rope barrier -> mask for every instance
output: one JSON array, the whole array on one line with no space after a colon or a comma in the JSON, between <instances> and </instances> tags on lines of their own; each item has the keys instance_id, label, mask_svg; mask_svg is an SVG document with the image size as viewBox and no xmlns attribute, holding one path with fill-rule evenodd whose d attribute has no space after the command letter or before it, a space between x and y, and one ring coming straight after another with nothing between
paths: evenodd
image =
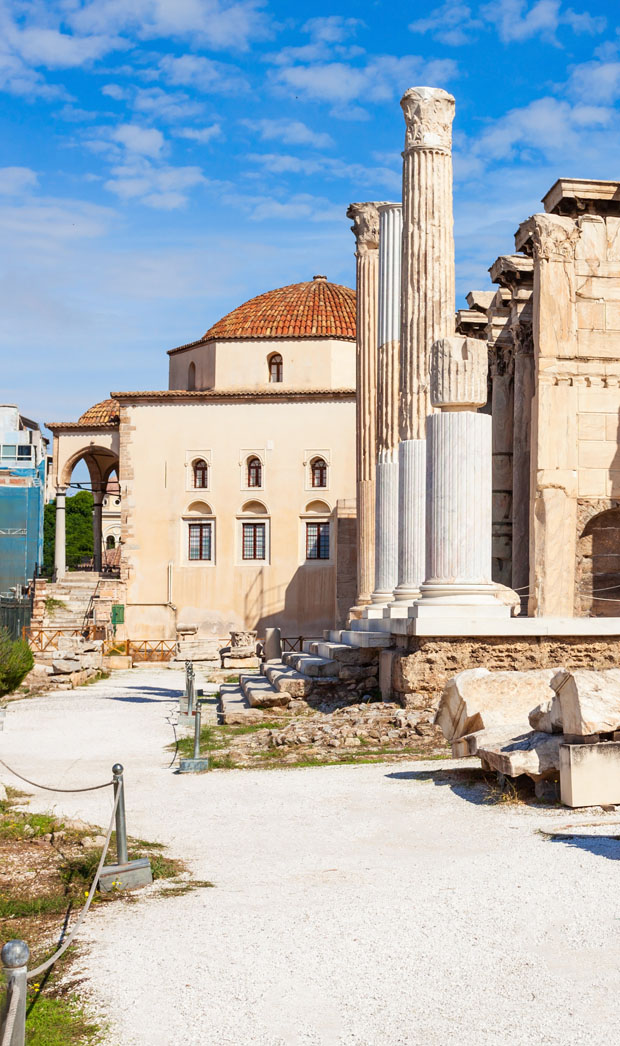
<instances>
[{"instance_id":1,"label":"rope barrier","mask_svg":"<svg viewBox=\"0 0 620 1046\"><path fill-rule=\"evenodd\" d=\"M115 782L111 781L99 785L83 788L76 788L72 789L64 788L55 788L47 786L34 782L17 772L0 758L0 765L4 766L8 771L22 781L36 788L51 792L68 793L76 794L98 790L112 786Z\"/></svg>"},{"instance_id":2,"label":"rope barrier","mask_svg":"<svg viewBox=\"0 0 620 1046\"><path fill-rule=\"evenodd\" d=\"M115 798L111 818L101 856L84 908L80 914L72 931L63 943L51 957L32 971L28 971L27 979L30 980L38 977L53 965L68 948L76 935L90 907L97 886L109 845L114 825L117 807L122 793L120 788Z\"/></svg>"},{"instance_id":3,"label":"rope barrier","mask_svg":"<svg viewBox=\"0 0 620 1046\"><path fill-rule=\"evenodd\" d=\"M5 1023L1 1046L10 1046L12 1036L13 1032L19 999L19 992L13 985L11 988L11 995Z\"/></svg>"}]
</instances>

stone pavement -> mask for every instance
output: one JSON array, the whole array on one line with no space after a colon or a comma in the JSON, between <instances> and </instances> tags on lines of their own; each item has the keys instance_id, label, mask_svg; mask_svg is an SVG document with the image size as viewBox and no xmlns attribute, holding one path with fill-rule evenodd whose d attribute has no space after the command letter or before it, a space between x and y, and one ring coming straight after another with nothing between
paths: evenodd
<instances>
[{"instance_id":1,"label":"stone pavement","mask_svg":"<svg viewBox=\"0 0 620 1046\"><path fill-rule=\"evenodd\" d=\"M490 805L462 762L404 763L273 771L219 771L203 776L174 776L165 746L174 739L168 718L183 684L183 670L139 669L76 691L10 704L0 746L3 759L40 781L75 787L106 780L116 759L127 767L127 814L130 833L165 843L173 855L185 858L195 878L213 880L215 887L165 899L145 890L136 903L91 912L85 922L81 963L90 1000L109 1018L108 1046L167 1046L178 1041L193 1046L449 1046L597 1044L614 1041L620 983L619 904L616 886L620 841L607 839L548 841L537 829L580 819L568 809ZM111 806L107 792L37 797L32 806L106 824ZM0 780L16 784L3 769Z\"/></svg>"}]
</instances>

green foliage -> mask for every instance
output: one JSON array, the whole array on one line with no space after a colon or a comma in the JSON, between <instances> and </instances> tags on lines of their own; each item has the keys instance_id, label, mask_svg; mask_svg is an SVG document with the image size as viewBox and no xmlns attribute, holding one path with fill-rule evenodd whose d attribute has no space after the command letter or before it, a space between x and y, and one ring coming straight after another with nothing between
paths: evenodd
<instances>
[{"instance_id":1,"label":"green foliage","mask_svg":"<svg viewBox=\"0 0 620 1046\"><path fill-rule=\"evenodd\" d=\"M0 697L15 690L33 667L34 661L32 653L27 643L22 640L12 640L8 632L0 628Z\"/></svg>"},{"instance_id":2,"label":"green foliage","mask_svg":"<svg viewBox=\"0 0 620 1046\"><path fill-rule=\"evenodd\" d=\"M45 601L45 606L47 614L51 616L56 610L61 609L66 609L66 604L64 601L57 599L53 597L47 597Z\"/></svg>"},{"instance_id":3,"label":"green foliage","mask_svg":"<svg viewBox=\"0 0 620 1046\"><path fill-rule=\"evenodd\" d=\"M73 999L60 997L52 998L38 995L35 990L33 999L29 1000L29 1010L26 1023L26 1046L82 1046L101 1042L101 1027L88 1017L80 1005Z\"/></svg>"},{"instance_id":4,"label":"green foliage","mask_svg":"<svg viewBox=\"0 0 620 1046\"><path fill-rule=\"evenodd\" d=\"M66 560L68 569L74 569L83 558L93 557L93 529L92 525L93 507L93 497L91 491L81 491L66 499ZM44 540L43 573L49 577L53 572L55 536L55 518L56 504L55 500L46 504L44 512Z\"/></svg>"}]
</instances>

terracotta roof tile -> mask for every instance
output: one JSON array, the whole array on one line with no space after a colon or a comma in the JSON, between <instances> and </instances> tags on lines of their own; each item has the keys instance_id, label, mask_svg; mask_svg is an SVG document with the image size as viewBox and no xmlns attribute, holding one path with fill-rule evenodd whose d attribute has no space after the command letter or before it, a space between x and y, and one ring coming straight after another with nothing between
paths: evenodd
<instances>
[{"instance_id":1,"label":"terracotta roof tile","mask_svg":"<svg viewBox=\"0 0 620 1046\"><path fill-rule=\"evenodd\" d=\"M78 420L78 424L86 426L93 425L112 424L119 421L119 405L116 400L110 398L95 404L82 414Z\"/></svg>"},{"instance_id":2,"label":"terracotta roof tile","mask_svg":"<svg viewBox=\"0 0 620 1046\"><path fill-rule=\"evenodd\" d=\"M345 286L329 283L325 277L317 276L312 281L290 285L259 295L238 307L218 321L206 332L201 341L229 339L242 339L300 337L298 338L328 337L354 340L356 331L355 291Z\"/></svg>"}]
</instances>

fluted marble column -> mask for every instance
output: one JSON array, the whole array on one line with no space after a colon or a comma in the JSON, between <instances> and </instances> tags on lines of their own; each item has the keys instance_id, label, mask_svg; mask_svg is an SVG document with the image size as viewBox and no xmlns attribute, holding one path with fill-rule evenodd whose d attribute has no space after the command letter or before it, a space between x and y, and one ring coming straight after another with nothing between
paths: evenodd
<instances>
[{"instance_id":1,"label":"fluted marble column","mask_svg":"<svg viewBox=\"0 0 620 1046\"><path fill-rule=\"evenodd\" d=\"M509 612L508 608L498 604L492 579L492 420L490 415L478 413L476 409L487 401L487 342L457 335L439 340L432 347L430 396L432 406L441 410L428 418L427 441L427 534L426 578L421 588L420 606L436 604L494 604Z\"/></svg>"},{"instance_id":2,"label":"fluted marble column","mask_svg":"<svg viewBox=\"0 0 620 1046\"><path fill-rule=\"evenodd\" d=\"M420 584L424 577L425 513L424 509L426 417L433 411L429 396L429 357L431 346L437 339L454 333L455 315L451 132L455 104L453 96L438 88L414 87L405 92L401 102L406 124L405 148L403 156L403 232L401 322L399 435L399 493L400 533L397 587L393 595L396 603L410 603L418 597Z\"/></svg>"},{"instance_id":3,"label":"fluted marble column","mask_svg":"<svg viewBox=\"0 0 620 1046\"><path fill-rule=\"evenodd\" d=\"M375 586L371 597L374 604L386 605L391 600L398 576L398 442L398 431L401 267L402 243L402 206L398 203L380 205L379 210L379 259L377 413L377 447L375 525Z\"/></svg>"},{"instance_id":4,"label":"fluted marble column","mask_svg":"<svg viewBox=\"0 0 620 1046\"><path fill-rule=\"evenodd\" d=\"M356 390L357 542L357 606L370 604L374 581L375 527L376 423L377 340L378 262L379 225L378 204L374 202L351 203L346 215L353 220L352 230L356 238L356 357L357 361Z\"/></svg>"},{"instance_id":5,"label":"fluted marble column","mask_svg":"<svg viewBox=\"0 0 620 1046\"><path fill-rule=\"evenodd\" d=\"M54 578L57 580L65 576L66 570L66 488L57 488L56 495L55 525L54 568Z\"/></svg>"}]
</instances>

